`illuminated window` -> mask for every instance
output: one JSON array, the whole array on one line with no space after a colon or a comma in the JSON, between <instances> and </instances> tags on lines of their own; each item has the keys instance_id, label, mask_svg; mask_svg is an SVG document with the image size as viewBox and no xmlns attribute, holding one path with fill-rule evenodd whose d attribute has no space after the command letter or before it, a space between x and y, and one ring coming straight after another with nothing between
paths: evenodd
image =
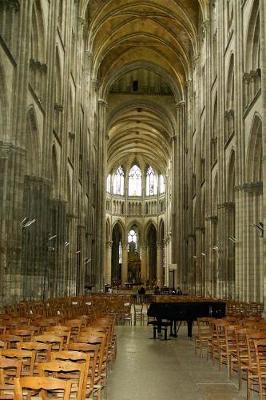
<instances>
[{"instance_id":1,"label":"illuminated window","mask_svg":"<svg viewBox=\"0 0 266 400\"><path fill-rule=\"evenodd\" d=\"M129 183L128 192L129 196L141 196L141 172L140 168L136 165L135 165L130 169L129 174Z\"/></svg>"},{"instance_id":2,"label":"illuminated window","mask_svg":"<svg viewBox=\"0 0 266 400\"><path fill-rule=\"evenodd\" d=\"M114 176L113 181L113 192L114 194L123 195L124 193L124 172L121 166L119 166Z\"/></svg>"},{"instance_id":3,"label":"illuminated window","mask_svg":"<svg viewBox=\"0 0 266 400\"><path fill-rule=\"evenodd\" d=\"M160 194L166 193L165 192L165 179L163 175L160 175L159 178L159 190Z\"/></svg>"},{"instance_id":4,"label":"illuminated window","mask_svg":"<svg viewBox=\"0 0 266 400\"><path fill-rule=\"evenodd\" d=\"M150 166L147 171L146 176L146 195L149 196L156 195L157 193L157 185L158 187L157 177L154 172L153 168Z\"/></svg>"},{"instance_id":5,"label":"illuminated window","mask_svg":"<svg viewBox=\"0 0 266 400\"><path fill-rule=\"evenodd\" d=\"M110 173L107 177L106 186L106 191L109 193L111 193L111 176Z\"/></svg>"},{"instance_id":6,"label":"illuminated window","mask_svg":"<svg viewBox=\"0 0 266 400\"><path fill-rule=\"evenodd\" d=\"M128 234L128 246L129 250L131 250L135 251L137 249L138 245L138 239L136 229L133 227L132 227Z\"/></svg>"}]
</instances>

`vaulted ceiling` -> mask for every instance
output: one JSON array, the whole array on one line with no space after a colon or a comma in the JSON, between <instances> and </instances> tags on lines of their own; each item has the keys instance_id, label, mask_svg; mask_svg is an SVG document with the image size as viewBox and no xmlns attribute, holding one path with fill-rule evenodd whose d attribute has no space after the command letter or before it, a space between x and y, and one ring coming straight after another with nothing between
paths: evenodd
<instances>
[{"instance_id":1,"label":"vaulted ceiling","mask_svg":"<svg viewBox=\"0 0 266 400\"><path fill-rule=\"evenodd\" d=\"M101 97L108 101L108 162L110 167L139 154L149 163L157 164L160 169L166 168L171 152L171 137L175 134L170 107L185 97L186 83L189 77L193 61L198 52L198 33L207 0L93 0L89 2L86 16L89 28L89 36L88 41L93 61L92 75L98 82ZM145 71L151 71L158 76L158 80L148 81L143 86L142 90L129 90L134 80L140 82ZM128 92L122 90L119 97L119 85L115 84L120 81L124 90L123 79L127 75L127 81ZM160 93L160 87L167 87L171 89L167 93ZM128 79L130 72L133 80ZM161 99L154 99L155 95ZM153 93L156 87L157 93ZM116 87L115 93L112 89Z\"/></svg>"}]
</instances>

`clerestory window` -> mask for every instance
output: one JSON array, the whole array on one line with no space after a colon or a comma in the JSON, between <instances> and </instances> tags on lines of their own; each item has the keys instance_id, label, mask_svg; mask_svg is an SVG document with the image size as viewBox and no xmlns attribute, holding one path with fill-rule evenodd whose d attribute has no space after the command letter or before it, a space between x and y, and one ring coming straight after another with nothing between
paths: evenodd
<instances>
[{"instance_id":1,"label":"clerestory window","mask_svg":"<svg viewBox=\"0 0 266 400\"><path fill-rule=\"evenodd\" d=\"M141 172L140 168L136 165L133 165L129 172L128 191L129 196L141 196L142 187L141 176Z\"/></svg>"},{"instance_id":2,"label":"clerestory window","mask_svg":"<svg viewBox=\"0 0 266 400\"><path fill-rule=\"evenodd\" d=\"M152 167L150 166L147 171L146 176L146 195L149 196L157 195L157 188L158 186L157 177Z\"/></svg>"},{"instance_id":3,"label":"clerestory window","mask_svg":"<svg viewBox=\"0 0 266 400\"><path fill-rule=\"evenodd\" d=\"M113 193L116 194L120 195L124 195L124 172L121 166L119 166L113 178Z\"/></svg>"}]
</instances>

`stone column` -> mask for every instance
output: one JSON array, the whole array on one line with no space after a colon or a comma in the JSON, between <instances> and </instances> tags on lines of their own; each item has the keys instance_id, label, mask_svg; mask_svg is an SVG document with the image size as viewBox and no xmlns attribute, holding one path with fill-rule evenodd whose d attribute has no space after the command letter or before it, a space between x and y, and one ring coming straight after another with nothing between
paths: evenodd
<instances>
[{"instance_id":1,"label":"stone column","mask_svg":"<svg viewBox=\"0 0 266 400\"><path fill-rule=\"evenodd\" d=\"M161 243L157 243L157 263L156 270L157 282L158 286L161 286L163 282L162 281L162 245Z\"/></svg>"},{"instance_id":2,"label":"stone column","mask_svg":"<svg viewBox=\"0 0 266 400\"><path fill-rule=\"evenodd\" d=\"M105 248L104 244L105 232L105 218L106 216L105 197L106 163L106 109L107 103L102 99L98 99L98 117L97 150L97 154L96 171L97 175L96 190L96 217L97 221L96 228L96 289L103 288L103 274L105 255L104 256Z\"/></svg>"},{"instance_id":3,"label":"stone column","mask_svg":"<svg viewBox=\"0 0 266 400\"><path fill-rule=\"evenodd\" d=\"M125 241L122 245L122 271L121 276L122 280L122 284L126 284L124 283L127 282L128 278L128 247L126 242Z\"/></svg>"},{"instance_id":4,"label":"stone column","mask_svg":"<svg viewBox=\"0 0 266 400\"><path fill-rule=\"evenodd\" d=\"M108 241L107 243L106 241L106 248L105 267L104 280L105 284L111 284L111 268L112 250L112 241Z\"/></svg>"}]
</instances>

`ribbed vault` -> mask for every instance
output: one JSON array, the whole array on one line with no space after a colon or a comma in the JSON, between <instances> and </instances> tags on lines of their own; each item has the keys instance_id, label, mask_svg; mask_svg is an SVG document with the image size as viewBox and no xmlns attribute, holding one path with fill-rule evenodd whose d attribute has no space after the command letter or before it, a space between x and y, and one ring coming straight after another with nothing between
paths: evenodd
<instances>
[{"instance_id":1,"label":"ribbed vault","mask_svg":"<svg viewBox=\"0 0 266 400\"><path fill-rule=\"evenodd\" d=\"M153 164L159 171L165 171L171 157L172 137L175 133L174 129L175 123L175 103L185 98L186 84L190 76L193 62L198 53L198 29L204 17L207 0L148 0L93 0L88 2L85 14L88 27L87 45L91 50L92 67L91 71L92 77L98 84L99 96L108 101L108 109L107 132L109 138L107 152L108 170L113 169L118 164L128 162L138 156L148 164ZM128 82L123 85L123 77L128 80L132 71L132 81L139 83L146 71L151 71L159 76L157 81L151 83L147 77L147 84L139 91L125 93ZM119 89L118 80L124 88L123 96L118 97ZM157 89L156 95L160 97L159 105L152 97ZM169 93L160 93L160 88L171 88ZM116 86L116 93L111 90ZM159 85L159 80L165 82Z\"/></svg>"}]
</instances>

